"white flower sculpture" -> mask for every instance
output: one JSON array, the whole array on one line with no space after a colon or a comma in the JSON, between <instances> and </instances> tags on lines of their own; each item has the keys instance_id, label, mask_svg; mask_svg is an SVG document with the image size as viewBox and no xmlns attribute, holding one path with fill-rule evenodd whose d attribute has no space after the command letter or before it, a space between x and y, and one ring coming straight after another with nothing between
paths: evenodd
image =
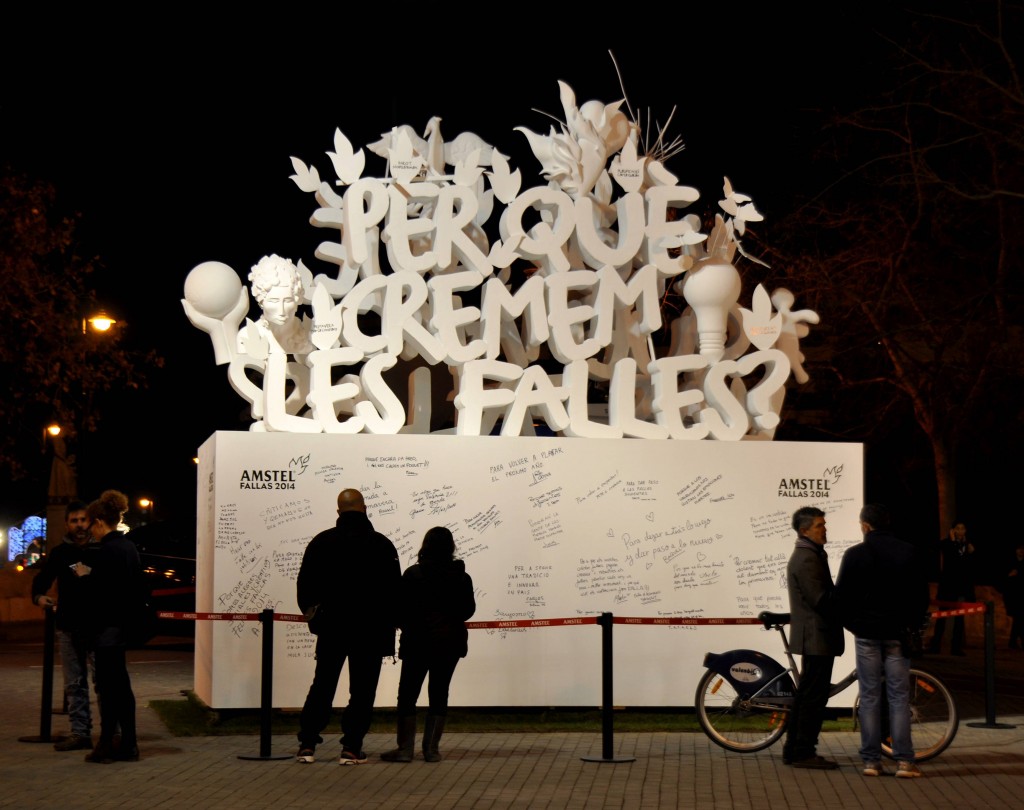
<instances>
[{"instance_id":1,"label":"white flower sculpture","mask_svg":"<svg viewBox=\"0 0 1024 810\"><path fill-rule=\"evenodd\" d=\"M534 155L541 162L543 177L556 183L568 194L575 199L590 193L595 187L611 156L617 153L626 142L634 125L619 108L623 100L607 105L597 101L588 101L579 109L576 105L574 91L566 83L559 81L560 93L565 119L559 131L552 125L547 136L540 135L525 127L515 128L527 137Z\"/></svg>"}]
</instances>

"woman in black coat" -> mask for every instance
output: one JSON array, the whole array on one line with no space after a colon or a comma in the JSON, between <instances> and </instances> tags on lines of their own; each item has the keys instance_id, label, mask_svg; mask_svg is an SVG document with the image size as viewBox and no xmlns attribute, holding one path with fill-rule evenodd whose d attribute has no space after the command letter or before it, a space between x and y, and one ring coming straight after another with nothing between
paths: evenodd
<instances>
[{"instance_id":1,"label":"woman in black coat","mask_svg":"<svg viewBox=\"0 0 1024 810\"><path fill-rule=\"evenodd\" d=\"M440 762L438 743L444 728L448 705L449 686L458 661L467 654L468 633L464 623L476 612L472 578L466 573L463 561L454 559L455 545L452 533L445 527L434 527L427 532L418 555L418 563L411 566L403 574L400 592L399 626L401 630L399 657L402 661L397 708L397 748L380 755L385 761L408 762L413 759L416 729L416 704L425 678L429 675L428 688L429 705L422 743L423 756L426 762Z\"/></svg>"},{"instance_id":2,"label":"woman in black coat","mask_svg":"<svg viewBox=\"0 0 1024 810\"><path fill-rule=\"evenodd\" d=\"M139 757L136 734L136 705L126 661L126 653L131 633L141 622L145 606L142 568L137 548L118 528L128 507L128 498L117 490L108 490L86 508L90 531L97 545L92 567L77 562L75 573L89 579L88 600L89 647L95 653L95 681L101 720L101 732L98 744L85 758L88 762L108 764L114 761L137 761ZM120 734L120 746L114 747L114 734Z\"/></svg>"}]
</instances>

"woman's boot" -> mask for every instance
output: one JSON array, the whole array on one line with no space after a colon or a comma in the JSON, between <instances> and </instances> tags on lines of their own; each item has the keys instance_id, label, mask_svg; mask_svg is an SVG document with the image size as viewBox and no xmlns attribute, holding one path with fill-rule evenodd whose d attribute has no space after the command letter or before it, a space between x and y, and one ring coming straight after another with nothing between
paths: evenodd
<instances>
[{"instance_id":1,"label":"woman's boot","mask_svg":"<svg viewBox=\"0 0 1024 810\"><path fill-rule=\"evenodd\" d=\"M445 716L429 715L426 718L425 727L422 744L423 755L426 762L439 762L442 758L438 749L438 744L444 729L446 718Z\"/></svg>"},{"instance_id":2,"label":"woman's boot","mask_svg":"<svg viewBox=\"0 0 1024 810\"><path fill-rule=\"evenodd\" d=\"M416 729L416 719L415 714L407 717L399 717L397 721L397 748L380 754L382 760L392 762L412 762L414 753Z\"/></svg>"}]
</instances>

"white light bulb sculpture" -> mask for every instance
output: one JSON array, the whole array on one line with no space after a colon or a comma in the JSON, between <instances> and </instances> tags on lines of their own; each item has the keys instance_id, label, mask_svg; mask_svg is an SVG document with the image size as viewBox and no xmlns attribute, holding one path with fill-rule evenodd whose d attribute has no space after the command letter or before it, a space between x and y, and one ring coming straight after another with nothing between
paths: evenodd
<instances>
[{"instance_id":1,"label":"white light bulb sculpture","mask_svg":"<svg viewBox=\"0 0 1024 810\"><path fill-rule=\"evenodd\" d=\"M725 258L714 256L699 262L687 272L677 288L694 312L697 324L699 354L713 363L720 361L724 354L727 335L727 326L730 309L737 303L741 290L741 281L737 269Z\"/></svg>"}]
</instances>

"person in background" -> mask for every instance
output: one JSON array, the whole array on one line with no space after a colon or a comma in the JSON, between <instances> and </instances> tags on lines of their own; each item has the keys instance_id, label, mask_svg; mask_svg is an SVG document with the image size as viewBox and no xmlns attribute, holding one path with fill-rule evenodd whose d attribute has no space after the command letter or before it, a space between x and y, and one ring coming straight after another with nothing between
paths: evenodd
<instances>
[{"instance_id":1,"label":"person in background","mask_svg":"<svg viewBox=\"0 0 1024 810\"><path fill-rule=\"evenodd\" d=\"M87 507L90 533L98 545L92 567L80 562L74 567L78 576L88 578L88 590L90 647L95 656L95 674L101 729L98 743L85 758L88 763L109 764L115 761L129 762L139 760L136 729L136 703L127 667L126 654L130 634L143 617L145 587L139 555L135 544L117 529L129 506L127 496L116 490L107 490ZM120 744L115 746L115 736L120 733Z\"/></svg>"},{"instance_id":2,"label":"person in background","mask_svg":"<svg viewBox=\"0 0 1024 810\"><path fill-rule=\"evenodd\" d=\"M36 537L27 545L21 555L22 563L25 567L38 567L45 558L45 550L43 542L43 538Z\"/></svg>"},{"instance_id":3,"label":"person in background","mask_svg":"<svg viewBox=\"0 0 1024 810\"><path fill-rule=\"evenodd\" d=\"M454 559L455 543L451 530L438 526L427 531L418 554L418 562L410 566L402 576L399 619L401 633L399 654L402 664L397 702L397 749L380 754L382 760L394 762L409 762L413 759L416 731L416 705L424 680L428 678L428 709L422 742L423 757L426 762L440 762L439 743L446 721L450 683L459 660L468 654L468 633L464 623L474 614L476 608L472 580L462 560Z\"/></svg>"},{"instance_id":4,"label":"person in background","mask_svg":"<svg viewBox=\"0 0 1024 810\"><path fill-rule=\"evenodd\" d=\"M795 546L787 566L787 581L791 618L791 650L803 657L797 690L787 726L787 734L783 750L783 762L797 768L820 769L835 769L839 764L816 754L816 747L827 704L834 658L844 652L843 628L836 613L833 595L834 587L824 547L827 541L825 513L816 507L804 507L794 512L792 525L797 534Z\"/></svg>"},{"instance_id":5,"label":"person in background","mask_svg":"<svg viewBox=\"0 0 1024 810\"><path fill-rule=\"evenodd\" d=\"M84 587L85 581L79 579L71 568L80 561L90 566L96 549L90 542L86 504L73 500L65 509L66 532L62 542L45 557L42 568L32 581L32 599L34 604L45 609L55 608L55 623L63 674L65 700L71 726L71 735L53 744L56 751L67 751L93 748L89 690L89 670L94 669L93 658L88 651L87 617L89 608ZM56 581L57 587L57 601L47 594Z\"/></svg>"},{"instance_id":6,"label":"person in background","mask_svg":"<svg viewBox=\"0 0 1024 810\"><path fill-rule=\"evenodd\" d=\"M973 558L975 547L967 540L965 524L959 520L954 523L948 537L939 541L940 571L936 599L941 602L971 602L975 601ZM953 620L951 651L953 655L961 656L965 655L965 620L963 616L955 616ZM936 619L933 634L927 652L934 654L940 653L946 625L946 617Z\"/></svg>"},{"instance_id":7,"label":"person in background","mask_svg":"<svg viewBox=\"0 0 1024 810\"><path fill-rule=\"evenodd\" d=\"M859 515L863 542L847 549L841 562L834 594L845 626L855 636L857 673L859 688L860 753L865 777L884 776L881 747L882 731L883 682L888 705L889 728L893 757L897 762L897 778L920 777L922 773L915 763L911 732L910 689L910 657L901 642L907 628L921 627L927 614L929 596L924 567L914 547L890 532L890 511L882 504L866 504Z\"/></svg>"},{"instance_id":8,"label":"person in background","mask_svg":"<svg viewBox=\"0 0 1024 810\"><path fill-rule=\"evenodd\" d=\"M1016 549L1014 562L1007 575L1003 590L1004 604L1007 615L1011 618L1011 625L1008 645L1010 649L1024 649L1024 544L1019 544Z\"/></svg>"},{"instance_id":9,"label":"person in background","mask_svg":"<svg viewBox=\"0 0 1024 810\"><path fill-rule=\"evenodd\" d=\"M368 760L361 746L369 728L383 657L394 655L397 609L401 572L397 551L389 539L375 530L366 513L364 498L357 489L345 489L338 494L336 526L314 536L305 550L297 579L297 601L311 632L317 635L315 673L300 716L298 763L314 763L316 745L323 742L320 734L327 724L344 661L349 663L349 702L343 712L340 765L360 765Z\"/></svg>"}]
</instances>

